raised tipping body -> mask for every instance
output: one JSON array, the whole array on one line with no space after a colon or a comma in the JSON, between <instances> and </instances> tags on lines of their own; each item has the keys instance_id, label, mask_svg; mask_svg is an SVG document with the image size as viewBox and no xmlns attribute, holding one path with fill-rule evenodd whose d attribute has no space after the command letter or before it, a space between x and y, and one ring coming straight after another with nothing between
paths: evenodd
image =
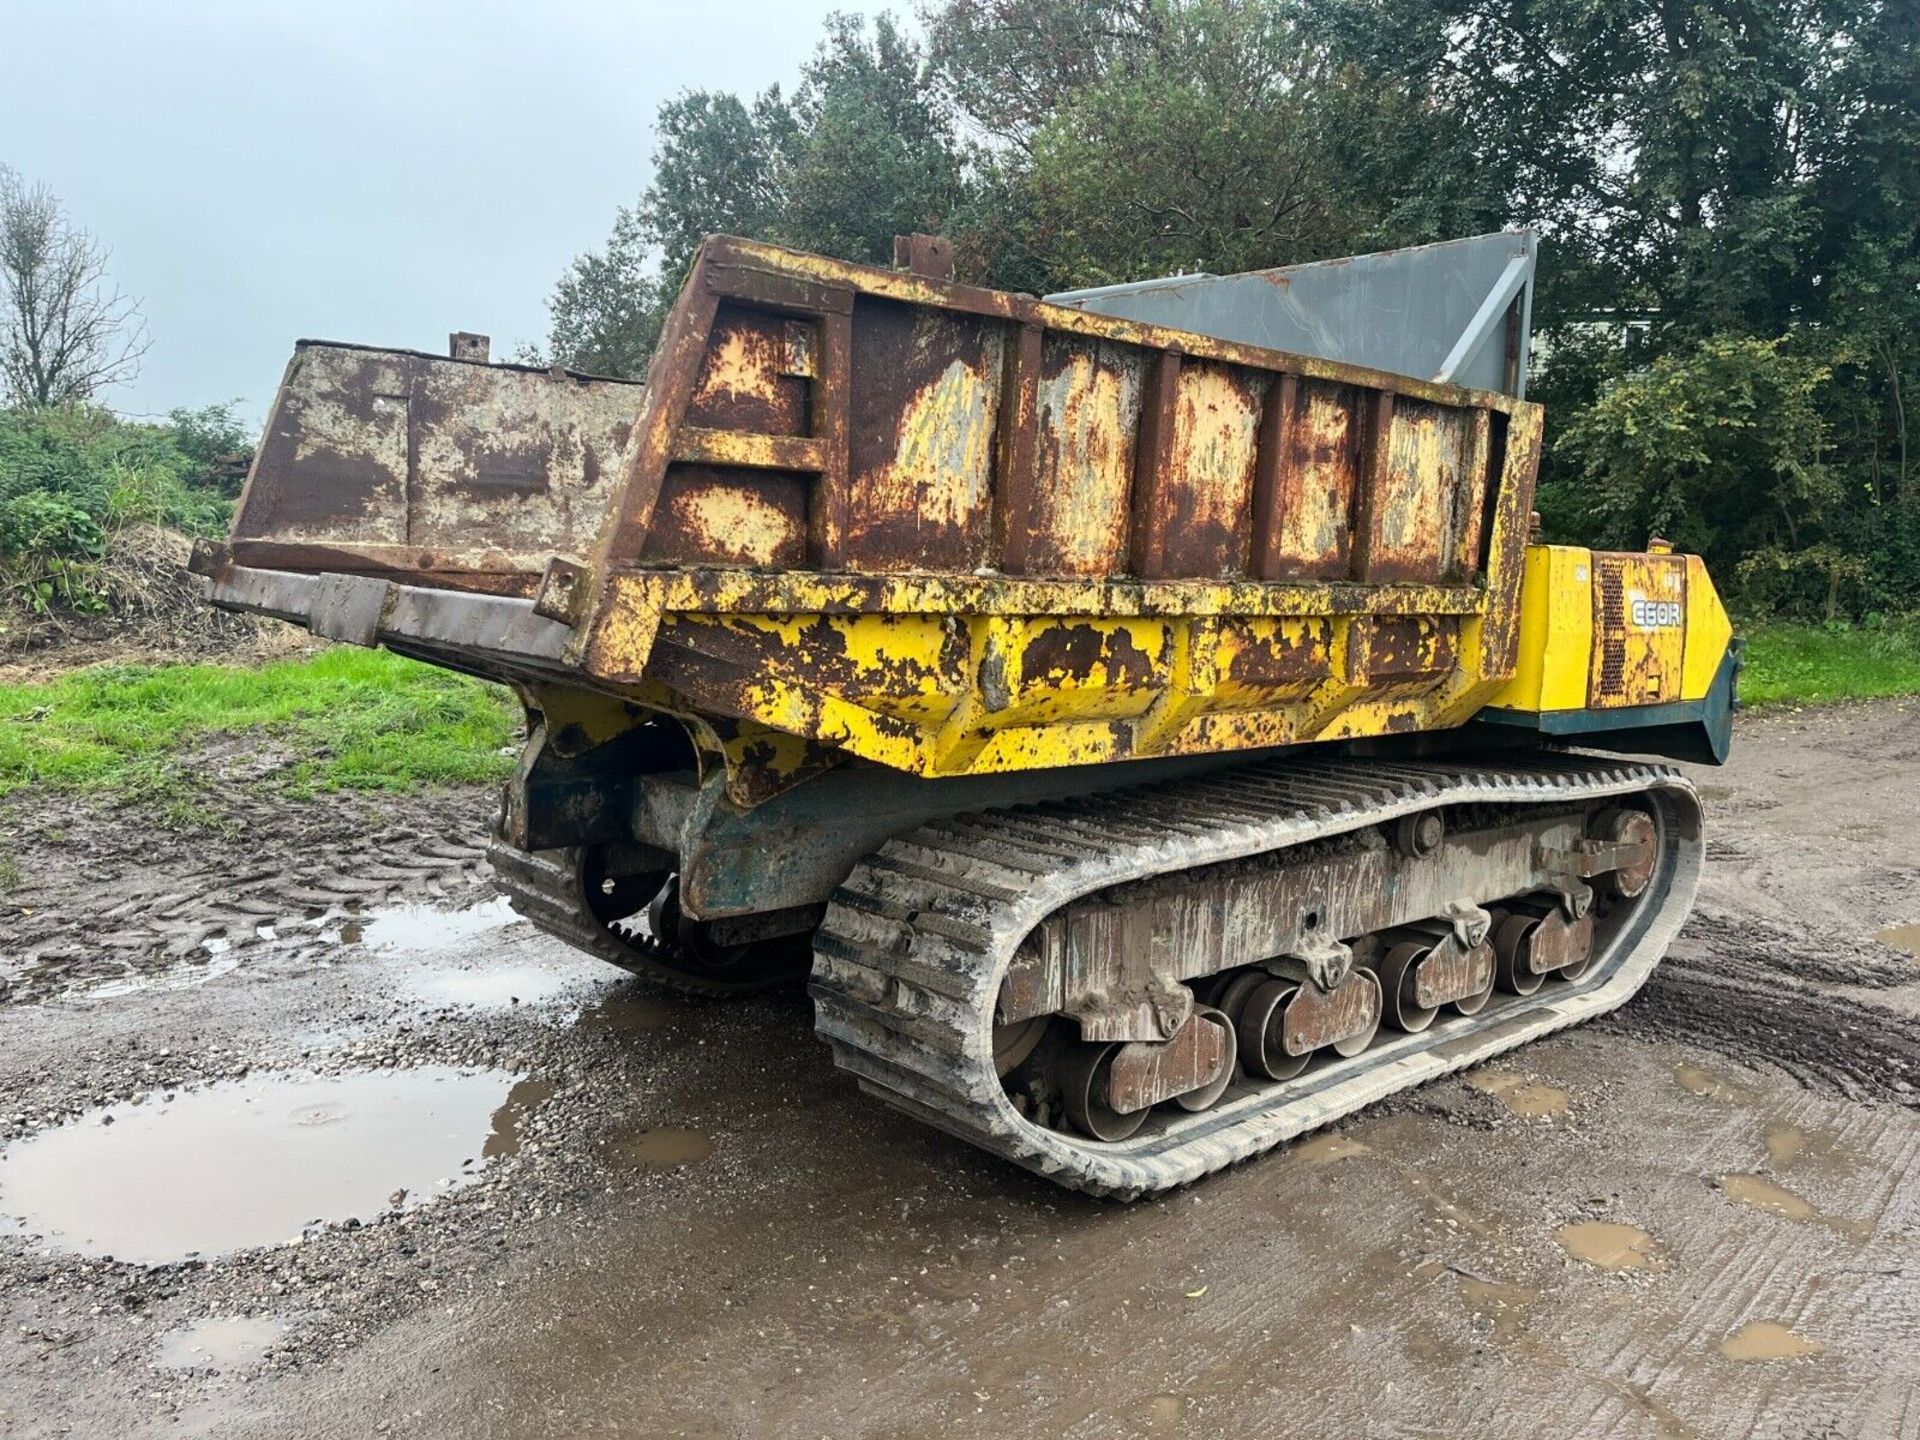
<instances>
[{"instance_id":1,"label":"raised tipping body","mask_svg":"<svg viewBox=\"0 0 1920 1440\"><path fill-rule=\"evenodd\" d=\"M1541 412L1517 397L1100 313L1202 314L1229 281L1057 304L717 237L699 251L644 385L399 352L304 342L288 370L228 543L195 556L216 600L511 683L527 704L530 733L493 844L501 881L528 919L616 963L699 994L733 994L795 975L812 947L820 1030L871 1090L1069 1184L1122 1195L1179 1182L1400 1087L1621 1002L1644 977L1690 901L1700 824L1691 789L1669 771L1541 755L1553 736L1630 752L1722 759L1738 651L1698 560L1527 545ZM1474 262L1463 334L1425 333L1414 365L1522 384L1530 237L1488 237L1370 261L1359 293L1332 271L1303 284L1285 322L1309 337L1423 283L1403 268ZM1392 327L1376 325L1346 353L1391 353Z\"/></svg>"}]
</instances>

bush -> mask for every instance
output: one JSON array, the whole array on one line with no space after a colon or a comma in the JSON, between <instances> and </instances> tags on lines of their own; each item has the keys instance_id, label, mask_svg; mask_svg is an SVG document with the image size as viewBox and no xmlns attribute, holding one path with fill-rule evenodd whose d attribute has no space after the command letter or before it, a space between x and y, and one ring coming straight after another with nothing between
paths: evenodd
<instances>
[{"instance_id":1,"label":"bush","mask_svg":"<svg viewBox=\"0 0 1920 1440\"><path fill-rule=\"evenodd\" d=\"M158 527L196 536L223 534L231 516L231 475L237 463L243 471L247 438L230 404L178 411L166 425L129 422L93 407L51 407L0 411L0 608L41 618L59 610L96 614L107 607L111 579L99 565L115 536L136 527Z\"/></svg>"},{"instance_id":2,"label":"bush","mask_svg":"<svg viewBox=\"0 0 1920 1440\"><path fill-rule=\"evenodd\" d=\"M1655 532L1704 557L1718 580L1751 608L1768 608L1789 597L1817 596L1830 609L1843 582L1859 578L1855 558L1831 542L1829 526L1846 510L1846 489L1826 458L1828 439L1820 401L1831 368L1792 352L1782 342L1716 335L1617 378L1560 426L1553 454L1574 503L1561 502L1580 533L1609 548L1639 548Z\"/></svg>"},{"instance_id":3,"label":"bush","mask_svg":"<svg viewBox=\"0 0 1920 1440\"><path fill-rule=\"evenodd\" d=\"M105 539L100 523L83 506L67 496L44 490L29 490L0 501L0 595L11 605L35 615L46 615L57 606L92 613L105 606L94 577L92 564L104 555Z\"/></svg>"}]
</instances>

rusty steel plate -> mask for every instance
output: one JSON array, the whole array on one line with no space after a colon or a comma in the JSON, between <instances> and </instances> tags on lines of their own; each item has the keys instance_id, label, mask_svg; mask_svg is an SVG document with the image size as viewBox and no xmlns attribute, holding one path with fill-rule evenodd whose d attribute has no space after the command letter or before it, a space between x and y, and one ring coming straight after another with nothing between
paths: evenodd
<instances>
[{"instance_id":1,"label":"rusty steel plate","mask_svg":"<svg viewBox=\"0 0 1920 1440\"><path fill-rule=\"evenodd\" d=\"M1592 949L1594 919L1591 912L1577 920L1570 922L1557 910L1541 920L1533 929L1524 943L1522 960L1532 974L1542 975L1586 961Z\"/></svg>"},{"instance_id":2,"label":"rusty steel plate","mask_svg":"<svg viewBox=\"0 0 1920 1440\"><path fill-rule=\"evenodd\" d=\"M1478 994L1492 984L1496 957L1491 942L1464 948L1450 941L1435 946L1416 967L1414 974L1414 1002L1419 1008L1431 1010L1449 1002Z\"/></svg>"},{"instance_id":3,"label":"rusty steel plate","mask_svg":"<svg viewBox=\"0 0 1920 1440\"><path fill-rule=\"evenodd\" d=\"M1302 984L1286 1010L1282 1030L1282 1044L1288 1054L1298 1056L1369 1032L1379 1025L1383 999L1378 982L1369 972L1355 968L1335 990L1325 993L1312 984Z\"/></svg>"},{"instance_id":4,"label":"rusty steel plate","mask_svg":"<svg viewBox=\"0 0 1920 1440\"><path fill-rule=\"evenodd\" d=\"M1229 1057L1230 1033L1197 1008L1168 1042L1134 1041L1120 1046L1109 1068L1106 1101L1115 1112L1129 1114L1196 1089L1216 1078Z\"/></svg>"}]
</instances>

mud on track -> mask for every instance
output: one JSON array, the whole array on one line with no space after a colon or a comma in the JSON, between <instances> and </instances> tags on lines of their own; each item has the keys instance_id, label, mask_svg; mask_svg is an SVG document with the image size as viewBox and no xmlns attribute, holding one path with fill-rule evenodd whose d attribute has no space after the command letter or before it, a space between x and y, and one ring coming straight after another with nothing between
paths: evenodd
<instances>
[{"instance_id":1,"label":"mud on track","mask_svg":"<svg viewBox=\"0 0 1920 1440\"><path fill-rule=\"evenodd\" d=\"M230 851L144 835L126 818L13 808L0 825L55 826L109 885L56 881L2 926L72 952L0 1004L0 1210L19 1149L56 1134L97 1149L170 1132L146 1107L182 1105L181 1140L226 1096L285 1153L325 1153L331 1166L390 1165L394 1145L354 1149L361 1078L434 1136L444 1174L385 1183L282 1243L142 1267L0 1234L0 1435L365 1436L1485 1435L1920 1436L1920 1096L1920 961L1871 938L1920 917L1920 710L1894 703L1744 720L1733 768L1706 773L1710 858L1699 914L1642 995L1617 1015L1367 1112L1346 1125L1162 1200L1121 1207L1060 1193L880 1108L834 1072L797 995L717 1007L663 1001L513 924L458 852L411 870L383 851L478 841L492 797L254 809L244 778L232 790L246 839ZM117 884L237 914L226 969L165 946L104 944L141 926L96 898ZM200 1165L229 1202L246 1199L248 1146L215 1147ZM413 873L459 918L386 915L395 898L424 898Z\"/></svg>"}]
</instances>

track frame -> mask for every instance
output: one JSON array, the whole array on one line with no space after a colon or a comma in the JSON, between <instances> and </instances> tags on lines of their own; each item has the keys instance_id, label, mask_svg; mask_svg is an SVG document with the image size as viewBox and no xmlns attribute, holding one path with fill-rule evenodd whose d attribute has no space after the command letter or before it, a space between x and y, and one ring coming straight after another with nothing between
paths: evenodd
<instances>
[{"instance_id":1,"label":"track frame","mask_svg":"<svg viewBox=\"0 0 1920 1440\"><path fill-rule=\"evenodd\" d=\"M1190 1182L1387 1097L1617 1008L1645 982L1690 910L1703 856L1702 817L1693 785L1671 766L1619 764L1580 755L1539 754L1519 763L1282 761L1218 772L1179 783L926 825L879 848L837 890L816 940L812 983L817 1029L833 1048L836 1062L887 1103L1070 1188L1126 1199ZM1212 1110L1156 1120L1122 1143L1093 1142L1037 1124L1019 1112L1003 1089L993 1052L993 1020L1002 980L1022 941L1046 916L1081 897L1124 882L1266 853L1448 804L1549 804L1640 796L1655 819L1660 859L1644 893L1595 952L1580 981L1547 986L1531 997L1501 996L1477 1013L1416 1034L1392 1035L1352 1059L1324 1060L1296 1079L1266 1086L1239 1081Z\"/></svg>"}]
</instances>

